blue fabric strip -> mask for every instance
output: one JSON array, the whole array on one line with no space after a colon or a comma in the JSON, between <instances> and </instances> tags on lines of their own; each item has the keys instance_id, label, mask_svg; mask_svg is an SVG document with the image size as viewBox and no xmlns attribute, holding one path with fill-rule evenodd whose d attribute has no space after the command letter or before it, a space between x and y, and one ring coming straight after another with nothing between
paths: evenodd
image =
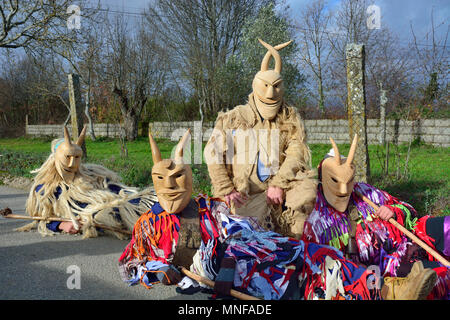
<instances>
[{"instance_id":1,"label":"blue fabric strip","mask_svg":"<svg viewBox=\"0 0 450 320\"><path fill-rule=\"evenodd\" d=\"M163 212L165 211L161 206L159 203L160 202L155 202L152 207L151 209L154 214L158 215Z\"/></svg>"},{"instance_id":2,"label":"blue fabric strip","mask_svg":"<svg viewBox=\"0 0 450 320\"><path fill-rule=\"evenodd\" d=\"M261 182L265 182L270 176L270 169L264 165L260 159L259 152L258 154L257 173L257 175L259 179Z\"/></svg>"},{"instance_id":3,"label":"blue fabric strip","mask_svg":"<svg viewBox=\"0 0 450 320\"><path fill-rule=\"evenodd\" d=\"M47 229L48 229L54 232L61 232L61 230L59 230L59 226L61 222L62 221L53 221L51 222L46 224Z\"/></svg>"},{"instance_id":4,"label":"blue fabric strip","mask_svg":"<svg viewBox=\"0 0 450 320\"><path fill-rule=\"evenodd\" d=\"M55 152L59 146L60 144L64 142L64 139L62 139L55 144L53 152Z\"/></svg>"},{"instance_id":5,"label":"blue fabric strip","mask_svg":"<svg viewBox=\"0 0 450 320\"><path fill-rule=\"evenodd\" d=\"M219 271L219 273L216 278L216 281L233 281L235 269L225 268L221 268Z\"/></svg>"}]
</instances>

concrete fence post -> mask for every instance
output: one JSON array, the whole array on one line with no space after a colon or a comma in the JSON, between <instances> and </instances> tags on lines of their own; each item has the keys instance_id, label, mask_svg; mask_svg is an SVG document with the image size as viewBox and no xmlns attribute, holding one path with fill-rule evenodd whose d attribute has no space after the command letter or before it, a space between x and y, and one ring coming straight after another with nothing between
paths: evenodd
<instances>
[{"instance_id":1,"label":"concrete fence post","mask_svg":"<svg viewBox=\"0 0 450 320\"><path fill-rule=\"evenodd\" d=\"M80 79L79 75L75 74L69 74L68 78L69 98L71 114L72 134L72 140L76 141L83 128L84 121L83 120L83 114L84 108L81 99L80 83ZM82 149L85 157L87 157L87 153L86 149L85 142L83 142Z\"/></svg>"},{"instance_id":2,"label":"concrete fence post","mask_svg":"<svg viewBox=\"0 0 450 320\"><path fill-rule=\"evenodd\" d=\"M351 142L355 134L358 134L358 143L355 155L354 162L356 169L355 181L367 182L370 175L370 165L368 152L367 129L365 90L365 54L364 45L351 43L347 45L346 50L347 76L347 82L348 98L347 97L349 133L350 137L349 143Z\"/></svg>"}]
</instances>

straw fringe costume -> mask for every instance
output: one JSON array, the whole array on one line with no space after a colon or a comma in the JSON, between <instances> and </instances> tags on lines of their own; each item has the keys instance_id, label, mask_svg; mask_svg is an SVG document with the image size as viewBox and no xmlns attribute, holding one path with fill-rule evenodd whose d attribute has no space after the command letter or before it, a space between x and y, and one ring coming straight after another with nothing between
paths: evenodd
<instances>
[{"instance_id":1,"label":"straw fringe costume","mask_svg":"<svg viewBox=\"0 0 450 320\"><path fill-rule=\"evenodd\" d=\"M26 213L33 217L42 217L46 218L57 217L71 219L76 226L80 221L83 238L95 237L99 234L92 223L96 223L118 228L132 230L141 213L147 211L157 199L153 188L148 188L139 192L136 188L128 187L122 184L117 174L99 165L93 164L81 164L72 182L66 182L58 173L55 167L55 143L52 143L52 153L40 168L32 172L36 175L26 203ZM36 221L16 230L21 231L28 231L37 226L38 230L43 236L54 235L56 230L48 221L42 220L38 222ZM127 238L123 233L104 230L120 239Z\"/></svg>"}]
</instances>

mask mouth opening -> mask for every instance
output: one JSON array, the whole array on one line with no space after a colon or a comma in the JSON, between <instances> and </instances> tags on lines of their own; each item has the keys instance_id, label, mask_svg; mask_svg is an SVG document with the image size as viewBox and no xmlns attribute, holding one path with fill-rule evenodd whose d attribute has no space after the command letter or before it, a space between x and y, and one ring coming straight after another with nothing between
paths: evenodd
<instances>
[{"instance_id":1,"label":"mask mouth opening","mask_svg":"<svg viewBox=\"0 0 450 320\"><path fill-rule=\"evenodd\" d=\"M344 195L337 195L338 197L343 198L347 197L350 195L348 194Z\"/></svg>"},{"instance_id":2,"label":"mask mouth opening","mask_svg":"<svg viewBox=\"0 0 450 320\"><path fill-rule=\"evenodd\" d=\"M268 98L261 97L259 94L256 94L256 98L262 102L267 106L277 106L279 104L280 100L276 100Z\"/></svg>"},{"instance_id":3,"label":"mask mouth opening","mask_svg":"<svg viewBox=\"0 0 450 320\"><path fill-rule=\"evenodd\" d=\"M267 106L272 107L276 106L278 103L278 101L269 103L264 101L263 101Z\"/></svg>"},{"instance_id":4,"label":"mask mouth opening","mask_svg":"<svg viewBox=\"0 0 450 320\"><path fill-rule=\"evenodd\" d=\"M183 196L185 192L164 192L159 194L164 198L168 200L175 200Z\"/></svg>"}]
</instances>

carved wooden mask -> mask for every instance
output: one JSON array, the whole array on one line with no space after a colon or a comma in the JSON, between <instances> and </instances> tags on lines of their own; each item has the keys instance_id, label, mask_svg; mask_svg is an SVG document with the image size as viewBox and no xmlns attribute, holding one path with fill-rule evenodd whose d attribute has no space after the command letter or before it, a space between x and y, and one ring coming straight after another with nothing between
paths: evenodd
<instances>
[{"instance_id":1,"label":"carved wooden mask","mask_svg":"<svg viewBox=\"0 0 450 320\"><path fill-rule=\"evenodd\" d=\"M336 209L341 212L345 211L347 208L350 196L353 190L354 182L355 168L353 161L356 149L357 139L357 135L355 135L349 151L347 159L343 162L336 144L332 138L330 139L334 152L334 157L331 157L324 160L322 164L321 175L321 179L324 195L328 203Z\"/></svg>"},{"instance_id":2,"label":"carved wooden mask","mask_svg":"<svg viewBox=\"0 0 450 320\"><path fill-rule=\"evenodd\" d=\"M268 49L268 51L262 61L260 71L255 76L252 85L255 103L258 111L264 119L270 120L274 118L278 112L282 102L284 90L283 81L281 77L282 62L278 51L291 43L291 41L273 47L260 39L258 39L261 44ZM273 70L268 70L270 58L273 56L275 61L275 66Z\"/></svg>"},{"instance_id":3,"label":"carved wooden mask","mask_svg":"<svg viewBox=\"0 0 450 320\"><path fill-rule=\"evenodd\" d=\"M76 174L79 170L80 165L83 152L81 146L85 138L86 131L86 127L85 125L79 137L75 143L72 143L68 130L64 125L64 140L56 147L55 154L55 166L58 173L64 181L68 183L72 182Z\"/></svg>"},{"instance_id":4,"label":"carved wooden mask","mask_svg":"<svg viewBox=\"0 0 450 320\"><path fill-rule=\"evenodd\" d=\"M156 194L161 207L168 213L179 213L187 206L191 198L192 192L192 186L193 182L192 173L190 166L183 163L183 148L186 142L190 142L190 130L188 130L180 140L176 148L175 155L175 159L161 159L161 153L155 141L149 132L149 138L152 154L153 161L152 178Z\"/></svg>"}]
</instances>

